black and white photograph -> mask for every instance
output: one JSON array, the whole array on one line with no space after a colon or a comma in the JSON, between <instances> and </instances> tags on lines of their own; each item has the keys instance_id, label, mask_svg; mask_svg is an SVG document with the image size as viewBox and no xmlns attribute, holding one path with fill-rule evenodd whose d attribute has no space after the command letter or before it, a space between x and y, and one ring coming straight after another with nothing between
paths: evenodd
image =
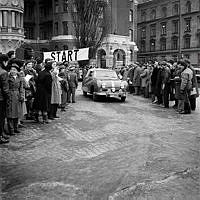
<instances>
[{"instance_id":1,"label":"black and white photograph","mask_svg":"<svg viewBox=\"0 0 200 200\"><path fill-rule=\"evenodd\" d=\"M0 200L200 200L200 39L200 0L0 0Z\"/></svg>"}]
</instances>

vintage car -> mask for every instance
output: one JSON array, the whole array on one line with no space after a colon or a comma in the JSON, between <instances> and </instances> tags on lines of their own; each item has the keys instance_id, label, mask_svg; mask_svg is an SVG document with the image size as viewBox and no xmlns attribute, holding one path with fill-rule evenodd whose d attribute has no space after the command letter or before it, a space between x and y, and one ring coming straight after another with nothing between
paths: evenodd
<instances>
[{"instance_id":1,"label":"vintage car","mask_svg":"<svg viewBox=\"0 0 200 200\"><path fill-rule=\"evenodd\" d=\"M126 98L126 92L127 82L120 80L117 74L114 70L97 68L89 69L82 83L82 84L83 95L85 96L89 93L93 95L93 100L95 101L97 98L97 96L113 97L117 97L121 98L121 101L124 102Z\"/></svg>"}]
</instances>

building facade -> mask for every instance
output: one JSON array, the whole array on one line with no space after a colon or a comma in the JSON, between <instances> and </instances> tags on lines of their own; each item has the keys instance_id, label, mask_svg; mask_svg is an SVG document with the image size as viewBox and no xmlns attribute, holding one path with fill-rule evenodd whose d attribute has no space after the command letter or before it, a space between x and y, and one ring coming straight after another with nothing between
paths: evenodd
<instances>
[{"instance_id":1,"label":"building facade","mask_svg":"<svg viewBox=\"0 0 200 200\"><path fill-rule=\"evenodd\" d=\"M24 1L22 0L0 0L0 53L7 53L8 51L15 50L19 47L20 47L24 39L23 19L24 5Z\"/></svg>"},{"instance_id":2,"label":"building facade","mask_svg":"<svg viewBox=\"0 0 200 200\"><path fill-rule=\"evenodd\" d=\"M153 59L160 60L167 59L167 60L171 59L176 60L181 58L185 58L190 59L192 63L196 66L200 66L200 0L155 0L147 2L138 5L138 36L137 43L139 48L138 57L138 61L145 61Z\"/></svg>"},{"instance_id":3,"label":"building facade","mask_svg":"<svg viewBox=\"0 0 200 200\"><path fill-rule=\"evenodd\" d=\"M110 0L111 22L110 32L103 42L97 53L97 65L103 68L103 62L108 67L119 67L123 66L128 65L136 61L137 48L136 44L137 32L137 2L133 0Z\"/></svg>"},{"instance_id":4,"label":"building facade","mask_svg":"<svg viewBox=\"0 0 200 200\"><path fill-rule=\"evenodd\" d=\"M22 47L29 52L34 51L36 56L45 51L60 50L75 49L75 41L73 23L71 12L76 12L75 8L73 8L72 0L25 0L24 26L25 32L25 43ZM135 53L137 49L135 44L137 35L136 26L137 7L134 0L109 0L109 7L111 14L111 27L108 36L104 40L101 47L97 50L97 63L94 63L101 67L109 67L129 64L137 58Z\"/></svg>"}]
</instances>

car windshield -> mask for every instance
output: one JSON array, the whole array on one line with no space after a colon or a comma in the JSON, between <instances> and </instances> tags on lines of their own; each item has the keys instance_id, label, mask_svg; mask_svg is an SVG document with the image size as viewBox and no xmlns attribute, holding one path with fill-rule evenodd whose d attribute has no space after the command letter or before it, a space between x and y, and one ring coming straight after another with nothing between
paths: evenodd
<instances>
[{"instance_id":1,"label":"car windshield","mask_svg":"<svg viewBox=\"0 0 200 200\"><path fill-rule=\"evenodd\" d=\"M103 70L101 71L96 71L96 78L101 79L118 79L118 77L115 71L108 71L104 70L106 71Z\"/></svg>"}]
</instances>

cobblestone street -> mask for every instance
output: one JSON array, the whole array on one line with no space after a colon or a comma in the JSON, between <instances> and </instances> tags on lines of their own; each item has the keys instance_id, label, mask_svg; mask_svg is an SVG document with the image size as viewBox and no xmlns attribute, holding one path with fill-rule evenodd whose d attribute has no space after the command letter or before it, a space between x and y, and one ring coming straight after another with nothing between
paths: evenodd
<instances>
[{"instance_id":1,"label":"cobblestone street","mask_svg":"<svg viewBox=\"0 0 200 200\"><path fill-rule=\"evenodd\" d=\"M153 200L200 200L200 182L199 178L200 170L200 104L195 112L190 115L181 115L176 113L172 108L166 109L156 105L152 105L151 101L142 97L129 95L125 103L112 99L107 101L104 99L95 102L89 97L83 97L80 87L77 93L77 103L70 105L66 113L58 113L61 118L56 120L52 121L50 125L38 125L34 123L26 123L27 128L22 130L21 134L12 137L9 144L0 146L1 161L0 166L1 195L3 200L69 200Z\"/></svg>"}]
</instances>

